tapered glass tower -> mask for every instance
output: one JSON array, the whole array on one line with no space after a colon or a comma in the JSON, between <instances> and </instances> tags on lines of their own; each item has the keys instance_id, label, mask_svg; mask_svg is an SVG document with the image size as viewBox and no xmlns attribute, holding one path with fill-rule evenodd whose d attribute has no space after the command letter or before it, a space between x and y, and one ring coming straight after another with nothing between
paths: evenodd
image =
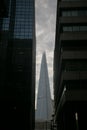
<instances>
[{"instance_id":1,"label":"tapered glass tower","mask_svg":"<svg viewBox=\"0 0 87 130\"><path fill-rule=\"evenodd\" d=\"M36 118L37 121L50 121L52 117L53 109L51 95L49 82L48 71L46 58L46 54L44 53L43 53L41 65L40 75L39 84L38 90L37 103Z\"/></svg>"},{"instance_id":2,"label":"tapered glass tower","mask_svg":"<svg viewBox=\"0 0 87 130\"><path fill-rule=\"evenodd\" d=\"M0 78L0 101L1 105L0 110L0 115L1 120L0 125L0 129L7 129L11 130L16 129L26 129L24 130L31 129L29 130L34 129L34 106L35 98L34 94L35 88L35 4L34 0L9 0L8 3L8 14L5 18L0 18Z\"/></svg>"}]
</instances>

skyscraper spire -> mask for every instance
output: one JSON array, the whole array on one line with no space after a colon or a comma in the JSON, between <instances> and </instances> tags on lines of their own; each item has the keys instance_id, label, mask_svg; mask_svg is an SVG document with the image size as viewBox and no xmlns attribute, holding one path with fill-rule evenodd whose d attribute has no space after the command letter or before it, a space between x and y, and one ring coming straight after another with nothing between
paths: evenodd
<instances>
[{"instance_id":1,"label":"skyscraper spire","mask_svg":"<svg viewBox=\"0 0 87 130\"><path fill-rule=\"evenodd\" d=\"M36 118L36 120L48 121L51 120L52 111L53 107L52 109L52 103L50 89L49 81L48 74L47 64L46 59L46 55L44 51L42 58L41 65L40 75L39 84L38 90L37 103Z\"/></svg>"}]
</instances>

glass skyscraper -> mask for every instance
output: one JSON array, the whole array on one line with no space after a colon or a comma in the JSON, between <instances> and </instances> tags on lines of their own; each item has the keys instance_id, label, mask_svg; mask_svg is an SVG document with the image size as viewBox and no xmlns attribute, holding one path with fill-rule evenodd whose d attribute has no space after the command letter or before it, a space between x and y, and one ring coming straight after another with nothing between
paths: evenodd
<instances>
[{"instance_id":1,"label":"glass skyscraper","mask_svg":"<svg viewBox=\"0 0 87 130\"><path fill-rule=\"evenodd\" d=\"M2 18L1 16L0 21L0 78L1 76L0 83L0 100L1 104L0 113L0 117L2 121L0 123L0 129L7 129L11 130L16 129L26 129L24 130L30 129L34 129L34 117L35 87L35 50L36 52L35 43L35 4L34 0L9 0L8 3L8 15Z\"/></svg>"}]
</instances>

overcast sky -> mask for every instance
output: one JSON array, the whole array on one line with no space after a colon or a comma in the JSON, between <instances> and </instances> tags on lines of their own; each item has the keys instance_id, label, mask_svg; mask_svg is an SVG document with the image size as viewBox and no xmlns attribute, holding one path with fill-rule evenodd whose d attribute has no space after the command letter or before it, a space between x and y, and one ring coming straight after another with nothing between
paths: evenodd
<instances>
[{"instance_id":1,"label":"overcast sky","mask_svg":"<svg viewBox=\"0 0 87 130\"><path fill-rule=\"evenodd\" d=\"M40 68L42 55L44 51L46 52L46 56L48 65L49 81L50 83L51 93L52 99L53 97L53 60L54 50L55 38L55 34L56 18L56 12L57 0L35 0L36 4L35 7L36 5L36 94L37 96L38 85L40 73Z\"/></svg>"}]
</instances>

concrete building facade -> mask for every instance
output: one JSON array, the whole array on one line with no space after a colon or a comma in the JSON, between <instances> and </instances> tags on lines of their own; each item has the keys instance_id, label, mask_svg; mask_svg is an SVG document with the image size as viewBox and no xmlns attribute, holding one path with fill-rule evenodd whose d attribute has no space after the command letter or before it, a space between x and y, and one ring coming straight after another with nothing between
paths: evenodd
<instances>
[{"instance_id":1,"label":"concrete building facade","mask_svg":"<svg viewBox=\"0 0 87 130\"><path fill-rule=\"evenodd\" d=\"M86 122L85 118L87 115L87 110L86 112L87 106L87 43L87 1L85 0L77 0L79 1L73 0L58 0L57 5L57 11L56 30L56 38L55 42L54 59L54 89L55 109L55 120L57 124L57 129L60 130L82 130L86 128L87 128L87 120Z\"/></svg>"}]
</instances>

